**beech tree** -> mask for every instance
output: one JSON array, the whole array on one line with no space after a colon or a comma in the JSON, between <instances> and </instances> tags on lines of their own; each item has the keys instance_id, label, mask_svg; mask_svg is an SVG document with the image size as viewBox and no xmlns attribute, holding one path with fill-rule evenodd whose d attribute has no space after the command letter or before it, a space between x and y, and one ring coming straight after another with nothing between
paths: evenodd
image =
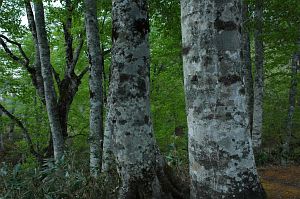
<instances>
[{"instance_id":1,"label":"beech tree","mask_svg":"<svg viewBox=\"0 0 300 199\"><path fill-rule=\"evenodd\" d=\"M296 105L297 89L298 82L297 79L297 75L298 71L300 68L300 40L298 43L298 52L294 53L294 54L292 58L291 71L291 80L289 94L289 106L288 110L287 123L286 130L287 130L284 143L283 146L283 151L282 164L286 164L289 156L290 150L290 143L292 138L293 126L293 119Z\"/></svg>"},{"instance_id":2,"label":"beech tree","mask_svg":"<svg viewBox=\"0 0 300 199\"><path fill-rule=\"evenodd\" d=\"M149 24L147 13L147 1L143 0L135 1L130 1L114 0L112 9L113 29L112 66L112 72L110 84L109 105L107 120L113 143L113 153L117 162L122 183L119 198L152 198L155 190L152 184L154 184L156 175L155 167L156 163L156 151L150 116L149 85L149 46L148 42Z\"/></svg>"},{"instance_id":3,"label":"beech tree","mask_svg":"<svg viewBox=\"0 0 300 199\"><path fill-rule=\"evenodd\" d=\"M242 17L240 0L218 1L210 0L200 1L181 0L181 7L183 58L187 116L189 136L189 163L191 183L191 198L264 198L265 196L259 181L256 169L253 152L247 129L248 118L246 112L245 89L241 74L242 64L240 54L242 47L240 28Z\"/></svg>"},{"instance_id":4,"label":"beech tree","mask_svg":"<svg viewBox=\"0 0 300 199\"><path fill-rule=\"evenodd\" d=\"M183 187L179 179L166 171L171 169L168 167L159 151L155 141L151 120L149 95L150 93L150 52L148 39L150 28L149 29L148 7L147 0L131 1L114 0L112 10L113 29L112 34L113 43L112 50L112 62L111 69L112 71L109 91L107 121L105 127L104 149L106 153L104 161L104 170L108 169L110 163L115 162L120 176L122 185L120 189L118 198L122 199L143 198L185 198L189 195L182 191ZM110 157L106 154L113 155Z\"/></svg>"},{"instance_id":5,"label":"beech tree","mask_svg":"<svg viewBox=\"0 0 300 199\"><path fill-rule=\"evenodd\" d=\"M103 67L102 63L102 55L100 47L100 41L98 24L97 15L97 4L96 0L85 0L85 17L87 40L89 52L90 66L90 79L89 83L90 87L90 135L89 139L90 143L90 172L93 176L97 176L101 167L102 156L103 130L103 121L102 117L103 113L102 76L102 71Z\"/></svg>"},{"instance_id":6,"label":"beech tree","mask_svg":"<svg viewBox=\"0 0 300 199\"><path fill-rule=\"evenodd\" d=\"M52 133L53 143L54 156L55 160L59 160L63 156L64 150L64 141L62 132L62 128L60 122L57 100L52 73L52 67L50 61L50 50L48 42L46 29L45 26L44 9L42 1L34 1L34 5L36 25L37 37L41 64L41 68L44 85L45 99L48 116L50 127Z\"/></svg>"},{"instance_id":7,"label":"beech tree","mask_svg":"<svg viewBox=\"0 0 300 199\"><path fill-rule=\"evenodd\" d=\"M242 30L242 41L243 45L242 50L242 55L243 67L242 71L243 77L245 84L246 97L247 105L247 111L249 123L248 126L249 130L249 134L252 135L253 121L253 110L254 94L253 83L252 66L251 53L250 34L250 30L248 23L250 19L249 14L249 9L248 2L243 0L242 5L242 17L243 21Z\"/></svg>"},{"instance_id":8,"label":"beech tree","mask_svg":"<svg viewBox=\"0 0 300 199\"><path fill-rule=\"evenodd\" d=\"M263 0L255 0L255 9L254 13L255 17L255 29L254 33L255 51L255 65L254 98L253 119L253 123L252 140L253 146L255 150L260 150L261 146L262 127L263 121L263 105L264 83L264 58L263 35Z\"/></svg>"}]
</instances>

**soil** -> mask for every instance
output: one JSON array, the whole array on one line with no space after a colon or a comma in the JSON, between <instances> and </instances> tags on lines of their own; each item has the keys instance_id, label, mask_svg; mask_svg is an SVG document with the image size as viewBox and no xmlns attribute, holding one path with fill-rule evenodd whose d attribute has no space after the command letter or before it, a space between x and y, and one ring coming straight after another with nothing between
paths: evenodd
<instances>
[{"instance_id":1,"label":"soil","mask_svg":"<svg viewBox=\"0 0 300 199\"><path fill-rule=\"evenodd\" d=\"M300 199L300 166L290 166L286 167L274 166L267 166L269 167L265 167L258 169L259 173L264 188L267 193L268 197L268 199Z\"/></svg>"}]
</instances>

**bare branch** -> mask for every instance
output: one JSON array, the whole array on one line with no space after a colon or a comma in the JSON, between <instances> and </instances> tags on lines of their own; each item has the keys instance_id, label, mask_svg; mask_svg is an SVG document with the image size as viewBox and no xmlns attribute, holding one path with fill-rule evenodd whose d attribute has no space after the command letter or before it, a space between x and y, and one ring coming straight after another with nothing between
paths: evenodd
<instances>
[{"instance_id":1,"label":"bare branch","mask_svg":"<svg viewBox=\"0 0 300 199\"><path fill-rule=\"evenodd\" d=\"M89 66L87 66L78 76L78 80L81 80L85 74L89 71Z\"/></svg>"},{"instance_id":2,"label":"bare branch","mask_svg":"<svg viewBox=\"0 0 300 199\"><path fill-rule=\"evenodd\" d=\"M29 62L29 59L22 48L22 45L19 43L15 41L11 40L7 37L1 34L0 33L0 37L1 37L8 42L17 46L19 50L19 51L23 57L25 61L24 60L24 64L28 66Z\"/></svg>"},{"instance_id":3,"label":"bare branch","mask_svg":"<svg viewBox=\"0 0 300 199\"><path fill-rule=\"evenodd\" d=\"M38 153L35 151L33 143L31 138L29 134L27 129L19 119L12 114L1 104L0 105L0 110L4 113L14 122L21 128L28 145L29 145L30 151L39 161L42 160L42 156Z\"/></svg>"},{"instance_id":4,"label":"bare branch","mask_svg":"<svg viewBox=\"0 0 300 199\"><path fill-rule=\"evenodd\" d=\"M59 73L55 70L53 66L51 64L52 73L56 82L58 86L59 87L61 83L60 77Z\"/></svg>"},{"instance_id":5,"label":"bare branch","mask_svg":"<svg viewBox=\"0 0 300 199\"><path fill-rule=\"evenodd\" d=\"M73 73L75 68L80 56L81 51L83 46L84 40L82 36L82 35L81 33L79 40L79 44L74 53L74 56L73 61L69 69L69 74Z\"/></svg>"}]
</instances>

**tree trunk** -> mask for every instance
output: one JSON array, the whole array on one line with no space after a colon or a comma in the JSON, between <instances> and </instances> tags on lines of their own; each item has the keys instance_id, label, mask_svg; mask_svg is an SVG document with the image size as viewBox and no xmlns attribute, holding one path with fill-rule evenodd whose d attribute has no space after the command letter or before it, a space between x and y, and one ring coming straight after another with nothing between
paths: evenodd
<instances>
[{"instance_id":1,"label":"tree trunk","mask_svg":"<svg viewBox=\"0 0 300 199\"><path fill-rule=\"evenodd\" d=\"M255 41L255 71L254 94L254 107L253 122L252 141L254 150L260 150L261 146L262 127L263 117L263 96L264 90L263 92L264 86L264 71L263 67L264 61L264 51L262 33L263 35L263 0L256 0L255 3L255 24L256 24L254 37Z\"/></svg>"},{"instance_id":2,"label":"tree trunk","mask_svg":"<svg viewBox=\"0 0 300 199\"><path fill-rule=\"evenodd\" d=\"M85 0L85 19L87 40L89 52L90 70L90 77L89 81L90 91L90 135L89 139L90 143L90 172L92 176L96 177L101 169L103 137L103 102L102 75L102 61L103 57L100 48L100 43L99 30L97 16L97 4L96 0Z\"/></svg>"},{"instance_id":3,"label":"tree trunk","mask_svg":"<svg viewBox=\"0 0 300 199\"><path fill-rule=\"evenodd\" d=\"M242 17L240 0L231 0L223 1L207 0L200 1L192 0L181 0L183 51L184 81L186 96L186 105L189 134L189 155L191 186L191 198L203 199L218 198L257 198L264 198L264 192L260 184L256 169L250 138L247 132L248 117L246 111L245 90L243 86L241 74L242 66L240 54L242 47L240 28Z\"/></svg>"},{"instance_id":4,"label":"tree trunk","mask_svg":"<svg viewBox=\"0 0 300 199\"><path fill-rule=\"evenodd\" d=\"M34 43L35 53L34 65L35 73L34 83L36 86L37 91L38 95L43 103L45 104L45 93L44 88L42 75L41 70L41 63L40 58L39 45L38 41L37 34L36 26L34 16L30 2L30 0L24 0L26 9L27 17L29 28L30 28Z\"/></svg>"},{"instance_id":5,"label":"tree trunk","mask_svg":"<svg viewBox=\"0 0 300 199\"><path fill-rule=\"evenodd\" d=\"M112 105L109 108L108 119L108 124L111 128L111 133L113 144L113 152L118 165L118 169L122 182L119 198L125 199L144 198L153 198L156 177L155 170L155 145L153 132L151 127L150 112L149 89L149 58L150 54L148 41L149 23L147 13L147 2L144 0L132 1L113 0L112 17L113 15L113 26L112 69L112 73L110 89L110 96Z\"/></svg>"},{"instance_id":6,"label":"tree trunk","mask_svg":"<svg viewBox=\"0 0 300 199\"><path fill-rule=\"evenodd\" d=\"M300 68L299 64L300 60L300 53L295 53L292 59L291 74L291 84L289 94L289 105L287 121L287 132L285 140L283 147L282 158L282 164L287 164L290 151L290 143L292 136L293 122L293 118L295 110L296 101L297 91L297 72L298 68Z\"/></svg>"},{"instance_id":7,"label":"tree trunk","mask_svg":"<svg viewBox=\"0 0 300 199\"><path fill-rule=\"evenodd\" d=\"M4 128L2 116L3 114L2 110L0 110L0 152L5 150L4 145L3 135L4 133Z\"/></svg>"},{"instance_id":8,"label":"tree trunk","mask_svg":"<svg viewBox=\"0 0 300 199\"><path fill-rule=\"evenodd\" d=\"M249 122L248 126L249 130L249 134L252 135L253 119L253 110L254 96L253 83L252 66L251 57L250 38L249 29L247 26L247 22L249 21L248 4L246 1L243 1L242 8L243 25L242 26L242 39L243 45L242 52L243 70L242 70L245 87L246 94L247 108L246 110L248 115Z\"/></svg>"},{"instance_id":9,"label":"tree trunk","mask_svg":"<svg viewBox=\"0 0 300 199\"><path fill-rule=\"evenodd\" d=\"M149 70L150 66L149 34L149 22L147 10L148 6L146 0L131 0L127 1L119 0L113 0L112 16L113 20L113 27L112 36L113 40L112 55L112 73L109 92L107 120L105 133L105 137L104 146L111 149L105 149L104 158L104 163L108 153L112 152L113 159L109 159L109 162L116 162L122 185L119 191L118 199L138 199L183 198L183 194L179 191L181 187L176 187L171 179L171 175L166 174L166 164L162 161L163 159L158 150L155 142L150 113L150 102L149 98L150 90L150 75ZM106 162L103 166L104 169L111 168ZM177 181L177 185L181 184Z\"/></svg>"},{"instance_id":10,"label":"tree trunk","mask_svg":"<svg viewBox=\"0 0 300 199\"><path fill-rule=\"evenodd\" d=\"M59 160L63 156L64 148L64 143L60 121L59 117L58 108L55 89L53 79L51 66L50 59L50 53L45 26L44 9L42 1L34 1L34 5L36 24L37 35L39 46L42 73L44 84L45 96L46 106L50 127L52 134L53 139L54 155L55 160Z\"/></svg>"}]
</instances>

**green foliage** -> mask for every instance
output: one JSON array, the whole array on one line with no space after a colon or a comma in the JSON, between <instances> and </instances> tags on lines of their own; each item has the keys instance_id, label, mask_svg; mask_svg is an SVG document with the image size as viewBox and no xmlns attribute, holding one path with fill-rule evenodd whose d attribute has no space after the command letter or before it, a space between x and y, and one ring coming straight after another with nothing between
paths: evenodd
<instances>
[{"instance_id":1,"label":"green foliage","mask_svg":"<svg viewBox=\"0 0 300 199\"><path fill-rule=\"evenodd\" d=\"M114 198L117 189L118 181L118 176L115 174L102 174L96 179L89 177L88 168L89 170L88 164L85 164L88 160L80 161L81 165L78 166L78 162L74 155L69 155L69 159L64 159L54 165L53 160L48 159L41 168L28 167L24 167L24 164L18 164L11 168L10 166L4 163L0 166L0 197L5 199L14 198L22 199L43 198L51 199L60 198L71 198L69 199L78 198L83 199L110 198Z\"/></svg>"}]
</instances>

